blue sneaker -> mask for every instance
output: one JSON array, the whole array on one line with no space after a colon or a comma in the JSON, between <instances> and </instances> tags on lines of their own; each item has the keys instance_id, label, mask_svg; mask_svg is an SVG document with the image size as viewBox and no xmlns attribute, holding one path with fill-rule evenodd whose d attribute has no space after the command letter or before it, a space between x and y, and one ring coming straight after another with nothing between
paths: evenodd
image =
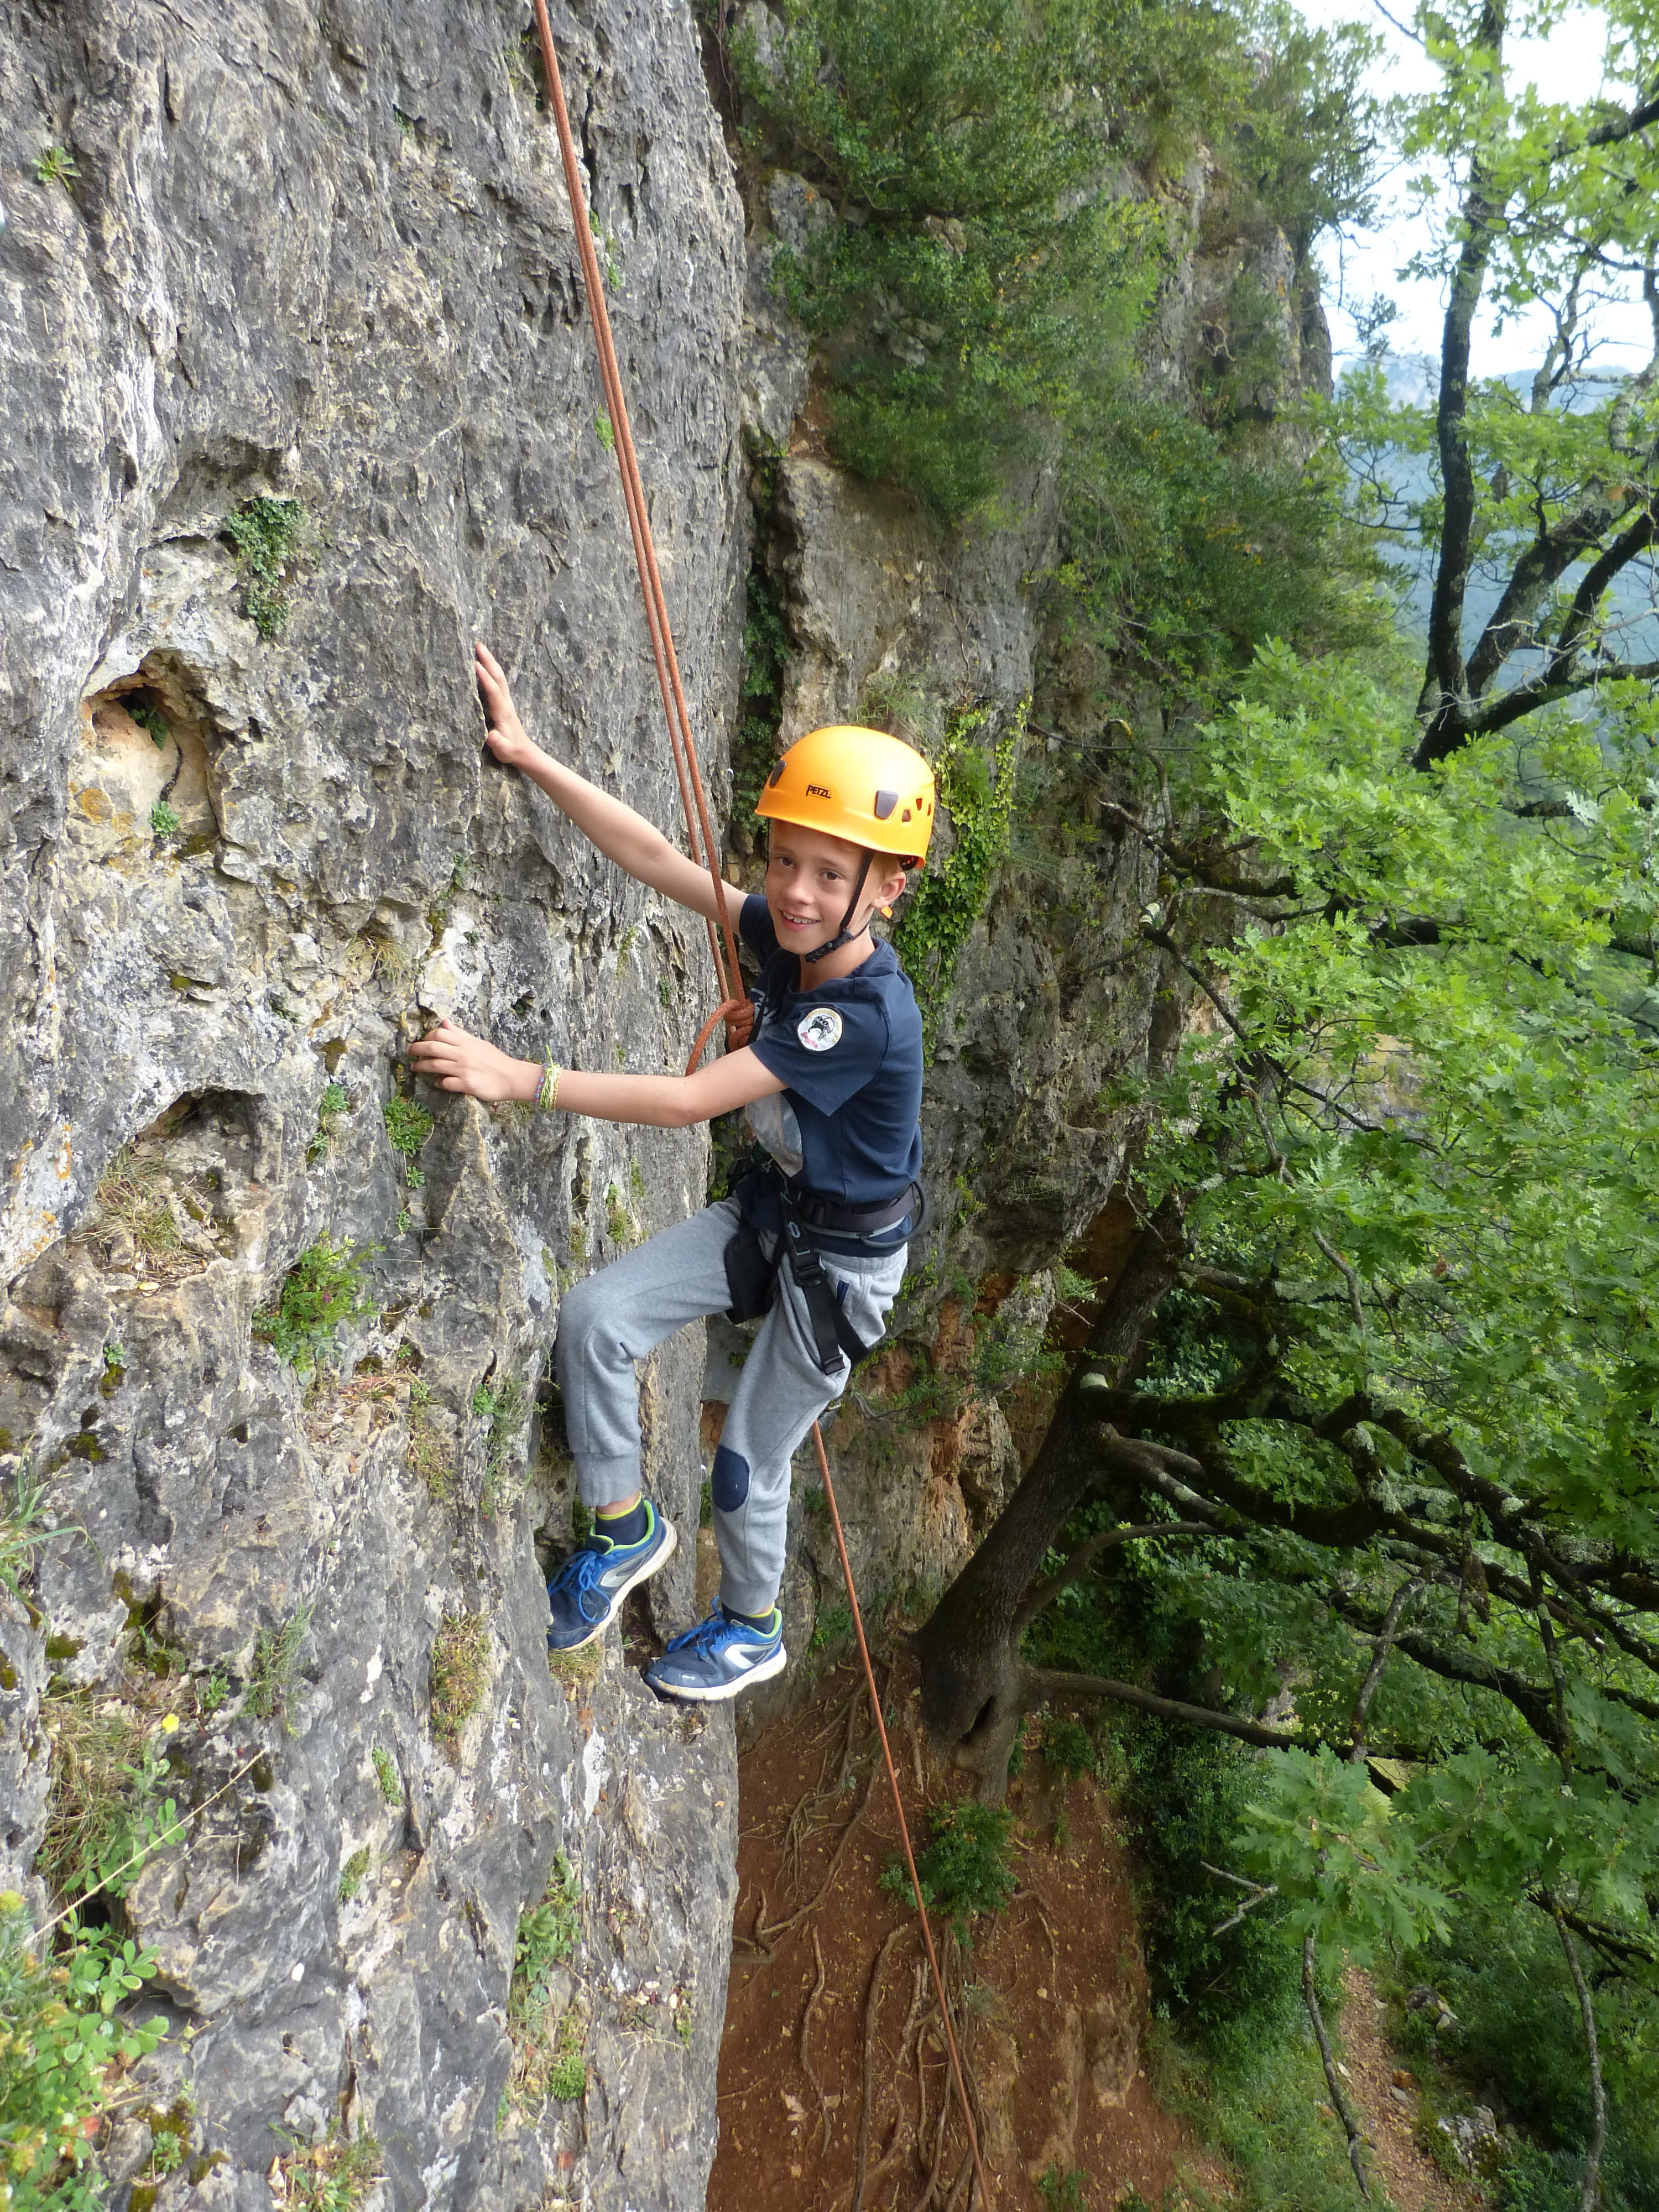
<instances>
[{"instance_id":1,"label":"blue sneaker","mask_svg":"<svg viewBox=\"0 0 1659 2212\"><path fill-rule=\"evenodd\" d=\"M619 1545L596 1531L559 1569L547 1586L551 1617L547 1642L550 1651L574 1652L600 1636L617 1613L627 1594L664 1566L677 1547L674 1524L663 1520L647 1500L648 1525L645 1536L633 1545Z\"/></svg>"},{"instance_id":2,"label":"blue sneaker","mask_svg":"<svg viewBox=\"0 0 1659 2212\"><path fill-rule=\"evenodd\" d=\"M691 1701L726 1700L783 1670L787 1656L781 1641L781 1613L775 1607L770 1630L763 1632L730 1619L717 1603L708 1618L673 1639L644 1672L645 1681L660 1693Z\"/></svg>"}]
</instances>

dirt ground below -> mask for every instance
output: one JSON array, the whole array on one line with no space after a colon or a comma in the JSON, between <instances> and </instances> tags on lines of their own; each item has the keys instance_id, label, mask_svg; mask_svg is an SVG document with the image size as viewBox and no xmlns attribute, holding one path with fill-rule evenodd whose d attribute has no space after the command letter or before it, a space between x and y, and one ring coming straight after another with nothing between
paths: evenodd
<instances>
[{"instance_id":1,"label":"dirt ground below","mask_svg":"<svg viewBox=\"0 0 1659 2212\"><path fill-rule=\"evenodd\" d=\"M1451 2179L1423 2152L1417 2141L1419 2100L1415 2076L1388 2043L1382 2002L1366 1972L1351 1966L1343 1976L1344 2006L1341 2018L1342 2068L1358 2124L1369 2144L1370 2173L1384 2188L1396 2212L1478 2212L1487 2200L1477 2185Z\"/></svg>"},{"instance_id":2,"label":"dirt ground below","mask_svg":"<svg viewBox=\"0 0 1659 2212\"><path fill-rule=\"evenodd\" d=\"M720 2142L707 2199L709 2212L967 2212L970 2175L966 2142L913 1905L881 1880L900 1855L897 1826L860 1672L850 1663L829 1673L805 1707L759 1729L740 1757L739 1893L719 2091ZM935 1927L984 2159L1000 2212L1113 2212L1125 2199L1179 2212L1192 2185L1223 2204L1236 2192L1225 2169L1152 2094L1141 2063L1148 1995L1129 1887L1129 1860L1107 1801L1090 1779L1060 1776L1033 1757L1009 1791L1018 1825L1017 1891L1002 1916L977 1921L971 1949ZM1415 2143L1416 2094L1385 2033L1382 2008L1367 1977L1350 1971L1342 2027L1347 2086L1371 2148L1370 2166L1396 2212L1474 2212L1480 2196L1448 2180ZM878 1668L908 1824L919 1850L927 1832L927 1808L958 1791L924 1756L909 1662Z\"/></svg>"},{"instance_id":3,"label":"dirt ground below","mask_svg":"<svg viewBox=\"0 0 1659 2212\"><path fill-rule=\"evenodd\" d=\"M947 2212L968 2201L967 2148L913 1905L880 1880L900 1848L891 1799L860 1675L846 1666L829 1675L808 1706L762 1730L740 1760L739 1899L720 2085L720 2139L708 2199L709 2212L780 2212L844 2204L856 2212ZM1034 1759L1009 1796L1018 1821L1018 1892L1001 1917L980 1920L969 1951L944 1927L936 1929L996 2203L1006 2212L1043 2212L1049 2203L1114 2208L1133 2187L1155 2206L1194 2169L1220 2184L1183 2125L1158 2107L1140 2066L1146 1995L1121 1844L1093 1783L1054 1776ZM915 1684L902 1662L882 1682L907 1814L919 1850L927 1832L927 1776L916 1721Z\"/></svg>"}]
</instances>

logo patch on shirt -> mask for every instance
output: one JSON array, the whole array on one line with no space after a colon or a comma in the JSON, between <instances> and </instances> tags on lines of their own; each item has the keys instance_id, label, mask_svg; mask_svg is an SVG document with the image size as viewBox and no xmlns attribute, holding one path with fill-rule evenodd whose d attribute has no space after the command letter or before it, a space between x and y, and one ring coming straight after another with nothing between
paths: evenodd
<instances>
[{"instance_id":1,"label":"logo patch on shirt","mask_svg":"<svg viewBox=\"0 0 1659 2212\"><path fill-rule=\"evenodd\" d=\"M797 1028L797 1036L803 1047L814 1053L830 1050L839 1041L842 1033L842 1018L839 1012L831 1007L820 1007L811 1011L801 1018Z\"/></svg>"}]
</instances>

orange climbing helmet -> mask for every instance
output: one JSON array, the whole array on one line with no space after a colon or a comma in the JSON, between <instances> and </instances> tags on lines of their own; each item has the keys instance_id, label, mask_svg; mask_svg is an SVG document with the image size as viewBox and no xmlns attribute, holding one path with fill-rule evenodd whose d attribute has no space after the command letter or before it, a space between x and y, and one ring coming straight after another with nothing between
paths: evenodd
<instances>
[{"instance_id":1,"label":"orange climbing helmet","mask_svg":"<svg viewBox=\"0 0 1659 2212\"><path fill-rule=\"evenodd\" d=\"M777 762L755 806L758 816L822 831L863 848L918 864L926 854L934 820L936 797L933 773L920 751L884 732L854 726L832 726L813 731L793 744Z\"/></svg>"}]
</instances>

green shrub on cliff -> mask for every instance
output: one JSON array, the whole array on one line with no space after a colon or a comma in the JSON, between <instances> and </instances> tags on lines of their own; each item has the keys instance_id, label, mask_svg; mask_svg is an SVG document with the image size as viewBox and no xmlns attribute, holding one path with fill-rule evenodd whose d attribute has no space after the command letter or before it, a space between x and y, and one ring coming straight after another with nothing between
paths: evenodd
<instances>
[{"instance_id":1,"label":"green shrub on cliff","mask_svg":"<svg viewBox=\"0 0 1659 2212\"><path fill-rule=\"evenodd\" d=\"M1014 1817L1009 1810L962 1800L931 1811L928 1844L916 1856L916 1871L927 1906L951 1919L959 1942L969 1945L975 1916L1002 1913L1018 1885L1010 1860L1015 1845ZM908 1869L901 1858L890 1858L881 1877L881 1887L912 1902L915 1893Z\"/></svg>"},{"instance_id":2,"label":"green shrub on cliff","mask_svg":"<svg viewBox=\"0 0 1659 2212\"><path fill-rule=\"evenodd\" d=\"M863 474L895 477L945 516L959 516L994 495L1010 464L1031 450L1033 426L1061 407L1079 362L1125 347L1156 273L1158 218L1149 208L1088 188L1103 155L1108 118L1091 85L1098 49L1088 8L1061 0L1036 13L1005 0L799 0L775 53L764 58L752 39L738 47L738 70L767 147L823 191L836 214L807 244L781 251L775 274L787 301L820 343L830 381L831 440L838 457Z\"/></svg>"},{"instance_id":3,"label":"green shrub on cliff","mask_svg":"<svg viewBox=\"0 0 1659 2212\"><path fill-rule=\"evenodd\" d=\"M281 1358L302 1371L313 1367L333 1346L339 1328L374 1310L364 1291L363 1261L367 1255L347 1240L337 1241L325 1235L302 1254L287 1276L274 1303L257 1311L252 1320L252 1334L270 1343Z\"/></svg>"},{"instance_id":4,"label":"green shrub on cliff","mask_svg":"<svg viewBox=\"0 0 1659 2212\"><path fill-rule=\"evenodd\" d=\"M774 276L788 304L817 341L836 457L860 473L901 482L948 520L994 502L1015 466L1051 448L1056 427L1085 439L1112 385L1135 381L1134 337L1166 270L1165 181L1181 174L1204 141L1219 167L1218 198L1239 232L1288 233L1303 250L1320 228L1363 206L1374 112L1358 88L1370 43L1361 31L1311 32L1287 9L1109 6L1085 0L793 0L781 38L740 37L735 59L757 151L805 174L830 216L778 252Z\"/></svg>"},{"instance_id":5,"label":"green shrub on cliff","mask_svg":"<svg viewBox=\"0 0 1659 2212\"><path fill-rule=\"evenodd\" d=\"M263 640L273 640L284 628L291 605L287 580L305 532L307 518L304 505L298 500L260 495L250 499L223 519L222 530L236 548L243 585L246 611Z\"/></svg>"},{"instance_id":6,"label":"green shrub on cliff","mask_svg":"<svg viewBox=\"0 0 1659 2212\"><path fill-rule=\"evenodd\" d=\"M957 960L988 895L992 875L1007 847L1019 744L1025 730L1024 708L988 754L974 743L975 734L988 718L984 711L967 711L955 718L933 759L941 802L949 813L953 840L947 853L933 860L911 891L892 938L896 951L918 988L931 1054L939 1007L948 993Z\"/></svg>"},{"instance_id":7,"label":"green shrub on cliff","mask_svg":"<svg viewBox=\"0 0 1659 2212\"><path fill-rule=\"evenodd\" d=\"M0 1893L0 2200L18 2212L95 2212L106 2196L88 2170L97 2125L120 2100L119 2072L163 2039L161 2027L136 2027L118 2015L118 2008L155 1972L155 1955L112 1932L83 1933L71 1923L56 1952L37 1937L17 1893Z\"/></svg>"}]
</instances>

